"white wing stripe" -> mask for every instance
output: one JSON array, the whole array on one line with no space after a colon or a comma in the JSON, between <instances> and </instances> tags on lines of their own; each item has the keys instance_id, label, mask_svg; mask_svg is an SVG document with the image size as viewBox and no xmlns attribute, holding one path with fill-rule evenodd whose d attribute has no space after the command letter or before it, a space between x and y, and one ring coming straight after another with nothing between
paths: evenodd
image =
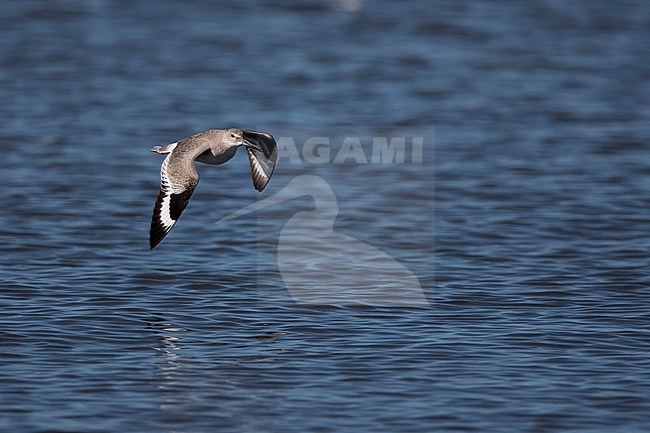
<instances>
[{"instance_id":1,"label":"white wing stripe","mask_svg":"<svg viewBox=\"0 0 650 433\"><path fill-rule=\"evenodd\" d=\"M259 190L263 189L269 180L268 176L266 174L255 156L247 147L247 151L250 163L252 174L253 179L255 187Z\"/></svg>"},{"instance_id":2,"label":"white wing stripe","mask_svg":"<svg viewBox=\"0 0 650 433\"><path fill-rule=\"evenodd\" d=\"M161 204L160 218L167 231L175 224L175 220L172 219L170 209L171 194L176 192L171 184L168 172L168 164L171 154L165 158L161 167L161 191L165 194Z\"/></svg>"},{"instance_id":3,"label":"white wing stripe","mask_svg":"<svg viewBox=\"0 0 650 433\"><path fill-rule=\"evenodd\" d=\"M171 219L170 214L170 195L165 195L163 199L161 204L160 217L162 223L165 227L165 229L169 229L174 225L175 221Z\"/></svg>"}]
</instances>

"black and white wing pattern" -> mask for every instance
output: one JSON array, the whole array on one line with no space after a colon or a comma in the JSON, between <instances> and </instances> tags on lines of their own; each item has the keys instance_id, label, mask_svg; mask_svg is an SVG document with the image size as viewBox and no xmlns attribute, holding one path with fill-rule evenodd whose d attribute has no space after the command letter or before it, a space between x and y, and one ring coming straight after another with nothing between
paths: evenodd
<instances>
[{"instance_id":1,"label":"black and white wing pattern","mask_svg":"<svg viewBox=\"0 0 650 433\"><path fill-rule=\"evenodd\" d=\"M262 191L268 183L273 173L278 156L276 140L271 135L262 132L247 130L243 130L243 136L245 140L254 144L259 150L247 146L246 149L248 155L252 176L254 188L258 191Z\"/></svg>"},{"instance_id":2,"label":"black and white wing pattern","mask_svg":"<svg viewBox=\"0 0 650 433\"><path fill-rule=\"evenodd\" d=\"M173 174L170 169L170 159L173 158L173 154L169 154L165 159L161 167L161 180L160 191L155 204L152 217L150 232L150 248L152 249L159 244L175 224L186 207L198 183L198 176L194 170L190 176L184 176L184 178L178 179Z\"/></svg>"}]
</instances>

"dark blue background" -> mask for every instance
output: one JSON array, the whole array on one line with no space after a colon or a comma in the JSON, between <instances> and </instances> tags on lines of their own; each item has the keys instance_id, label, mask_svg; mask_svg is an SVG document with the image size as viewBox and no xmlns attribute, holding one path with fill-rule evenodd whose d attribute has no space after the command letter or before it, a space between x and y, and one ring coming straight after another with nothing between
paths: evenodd
<instances>
[{"instance_id":1,"label":"dark blue background","mask_svg":"<svg viewBox=\"0 0 650 433\"><path fill-rule=\"evenodd\" d=\"M2 152L0 295L0 429L7 431L107 432L122 431L324 431L607 431L646 432L650 430L649 279L650 9L644 1L535 2L495 1L160 1L22 1L0 4L0 148ZM243 154L222 167L201 167L201 183L179 225L153 253L147 243L150 214L157 191L160 158L148 150L205 129L233 126L265 130L277 136L425 136L423 164L296 164L282 158L266 195L276 192L296 175L317 174L328 181L340 202L336 229L383 249L417 275L432 304L431 308L305 307L291 302L270 253L277 233L292 214L312 205L306 198L266 212L261 235L253 215L216 227L213 222L256 199ZM256 250L261 236L271 247Z\"/></svg>"}]
</instances>

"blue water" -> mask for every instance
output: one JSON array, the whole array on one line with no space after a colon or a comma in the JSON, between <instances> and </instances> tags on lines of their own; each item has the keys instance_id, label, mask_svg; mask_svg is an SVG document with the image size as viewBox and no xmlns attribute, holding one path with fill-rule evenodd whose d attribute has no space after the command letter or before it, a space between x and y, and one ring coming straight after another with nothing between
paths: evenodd
<instances>
[{"instance_id":1,"label":"blue water","mask_svg":"<svg viewBox=\"0 0 650 433\"><path fill-rule=\"evenodd\" d=\"M648 275L650 243L650 7L644 2L374 1L162 1L152 2L22 0L0 4L0 147L3 157L0 224L0 430L10 432L304 432L559 431L650 432L650 279ZM213 223L242 207L281 191L292 179L305 174L321 177L337 196L338 212L334 230L380 249L415 274L428 304L379 306L339 302L308 305L297 301L280 272L275 252L282 227L297 213L315 208L310 198L298 198L219 225ZM263 193L254 192L244 154L220 167L200 166L201 182L180 222L156 250L148 250L149 222L158 187L161 158L148 150L206 129L234 126L267 131L278 137L295 137L299 153L303 137L330 136L332 160L346 137L359 136L370 160L372 136L424 138L423 163L315 163L282 155L271 183ZM323 247L318 264L339 258ZM360 264L348 259L350 271Z\"/></svg>"}]
</instances>

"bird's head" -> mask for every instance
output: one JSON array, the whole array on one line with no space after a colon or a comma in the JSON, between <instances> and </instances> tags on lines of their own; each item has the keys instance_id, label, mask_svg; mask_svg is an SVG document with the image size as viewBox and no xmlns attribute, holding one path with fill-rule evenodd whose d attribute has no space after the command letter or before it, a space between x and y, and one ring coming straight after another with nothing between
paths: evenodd
<instances>
[{"instance_id":1,"label":"bird's head","mask_svg":"<svg viewBox=\"0 0 650 433\"><path fill-rule=\"evenodd\" d=\"M241 146L244 142L242 129L229 129L224 131L223 136L223 140L228 148Z\"/></svg>"},{"instance_id":2,"label":"bird's head","mask_svg":"<svg viewBox=\"0 0 650 433\"><path fill-rule=\"evenodd\" d=\"M233 147L238 147L244 144L246 147L257 151L264 152L264 149L261 148L259 144L254 141L247 139L243 131L239 129L232 128L224 131L224 140L228 148Z\"/></svg>"}]
</instances>

